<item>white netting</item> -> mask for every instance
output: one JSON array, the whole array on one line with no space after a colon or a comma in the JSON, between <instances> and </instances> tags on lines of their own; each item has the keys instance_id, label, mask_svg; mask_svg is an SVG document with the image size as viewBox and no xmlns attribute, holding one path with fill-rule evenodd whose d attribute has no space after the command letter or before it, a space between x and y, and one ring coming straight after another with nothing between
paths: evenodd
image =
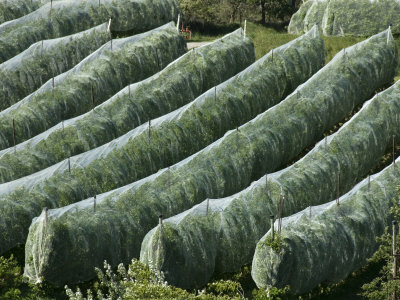
<instances>
[{"instance_id":1,"label":"white netting","mask_svg":"<svg viewBox=\"0 0 400 300\"><path fill-rule=\"evenodd\" d=\"M23 16L30 13L50 1L51 0L4 0L0 2L0 24ZM52 1L58 1L54 0Z\"/></svg>"},{"instance_id":2,"label":"white netting","mask_svg":"<svg viewBox=\"0 0 400 300\"><path fill-rule=\"evenodd\" d=\"M195 49L187 53L173 62L160 72L145 80L126 87L90 112L69 120L57 125L37 136L12 148L0 151L0 182L7 182L31 174L61 161L67 158L100 146L126 133L130 130L152 119L170 112L188 103L209 89L233 76L255 62L255 52L251 39L243 38L242 30L239 29L207 45Z\"/></svg>"},{"instance_id":3,"label":"white netting","mask_svg":"<svg viewBox=\"0 0 400 300\"><path fill-rule=\"evenodd\" d=\"M39 214L44 206L53 208L66 205L129 183L148 175L199 150L219 137L227 130L241 124L281 99L300 82L304 81L321 67L325 61L323 41L316 32L309 34L275 50L274 60L271 53L231 79L210 90L191 103L167 115L152 121L151 126L144 124L107 144L57 164L40 172L0 186L0 195L4 200L3 204L9 209L14 206L15 214L3 222L4 235L1 246L6 249L24 241L31 219ZM11 233L9 222L26 229L15 234ZM285 77L290 78L278 85L279 79ZM19 210L19 203L25 203L23 209ZM219 111L220 119L212 118ZM22 200L21 195L22 189L24 195ZM267 89L270 94L264 93ZM220 122L215 126L215 122ZM19 218L14 218L18 214Z\"/></svg>"},{"instance_id":4,"label":"white netting","mask_svg":"<svg viewBox=\"0 0 400 300\"><path fill-rule=\"evenodd\" d=\"M26 246L26 273L34 280L39 275L45 274L46 279L57 284L86 279L94 275L93 267L101 265L105 259L115 266L121 262L128 263L131 258L139 255L141 242L146 233L157 224L157 217L160 213L167 217L177 214L210 197L222 197L231 195L243 189L267 172L271 172L291 161L306 147L312 145L325 131L348 115L356 105L363 102L379 87L392 81L397 65L397 51L396 46L388 30L348 49L340 53L326 66L284 100L236 130L228 131L225 136L199 152L178 163L151 176L113 192L101 202L96 202L96 210L76 204L71 207L58 218L53 216L64 209L50 210L45 234L36 230L43 219L36 219L31 226ZM122 177L121 167L111 163L104 166ZM51 246L39 247L37 243L44 236ZM151 155L156 154L165 147L149 151L145 147L142 151ZM0 202L12 205L15 201L7 196ZM85 180L93 180L93 173L86 173ZM160 138L155 132L151 131L151 140ZM42 267L38 270L33 269L34 262ZM220 119L224 114L210 118L212 124L213 119ZM49 192L51 184L49 180L45 186ZM185 142L179 146L190 147L190 143ZM57 191L64 189L58 181ZM316 52L315 46L307 51ZM272 60L272 52L266 60ZM102 178L106 183L110 176ZM183 130L178 128L176 136ZM191 121L195 123L197 119L193 117Z\"/></svg>"},{"instance_id":5,"label":"white netting","mask_svg":"<svg viewBox=\"0 0 400 300\"><path fill-rule=\"evenodd\" d=\"M376 238L382 234L390 219L390 209L393 199L398 196L398 187L400 183L400 171L399 167L400 159L396 159L396 166L392 165L380 172L360 182L348 193L340 198L340 205L338 206L336 200L316 207L312 207L312 217L310 218L309 208L289 217L283 219L280 245L277 250L271 248L271 230L261 239L257 245L253 260L252 271L252 276L259 288L283 287L290 284L292 293L298 294L307 292L322 282L335 283L346 278L349 274L361 268L377 249L379 245ZM328 195L325 201L333 198Z\"/></svg>"},{"instance_id":6,"label":"white netting","mask_svg":"<svg viewBox=\"0 0 400 300\"><path fill-rule=\"evenodd\" d=\"M95 106L103 102L127 85L144 79L158 72L161 68L186 52L186 44L182 37L177 33L175 26L172 22L147 32L129 37L109 41L70 70L48 81L36 91L12 106L0 112L0 149L8 148L14 145L14 135L17 144L40 133L62 121L85 113Z\"/></svg>"},{"instance_id":7,"label":"white netting","mask_svg":"<svg viewBox=\"0 0 400 300\"><path fill-rule=\"evenodd\" d=\"M270 215L279 216L280 195L284 195L282 212L284 217L310 206L304 212L294 215L289 220L295 220L305 213L313 219L318 211L310 205L317 205L335 197L340 173L340 194L347 192L374 167L392 144L392 136L400 126L400 82L363 104L363 108L336 133L322 140L308 154L288 168L263 177L246 189L230 197L219 199L208 199L193 208L165 221L162 230L170 232L165 237L160 235L160 228L155 228L145 237L141 251L141 260L147 262L152 261L165 274L167 282L187 288L202 287L212 276L239 271L241 267L251 262L257 242L270 227ZM396 136L396 143L400 143L400 136ZM282 225L288 226L286 219ZM278 230L277 221L274 230Z\"/></svg>"},{"instance_id":8,"label":"white netting","mask_svg":"<svg viewBox=\"0 0 400 300\"><path fill-rule=\"evenodd\" d=\"M29 48L18 55L0 65L0 111L10 106L36 90L47 81L51 78L67 71L76 65L83 59L104 44L110 40L110 35L107 31L108 22L83 32L60 38L38 42L30 46Z\"/></svg>"},{"instance_id":9,"label":"white netting","mask_svg":"<svg viewBox=\"0 0 400 300\"><path fill-rule=\"evenodd\" d=\"M393 26L392 30L395 34L400 33L400 0L387 0L383 1L371 0L309 0L302 4L297 12L293 15L288 28L289 33L293 33L297 34L306 31L316 24L322 27L323 35L346 35L367 36L375 34L383 30L389 26Z\"/></svg>"},{"instance_id":10,"label":"white netting","mask_svg":"<svg viewBox=\"0 0 400 300\"><path fill-rule=\"evenodd\" d=\"M111 31L132 31L132 33L138 33L147 31L177 18L179 11L179 5L177 0L89 0L82 1L80 0L64 0L51 2L46 4L29 14L20 18L9 21L0 25L0 63L9 59L26 49L32 44L38 41L60 37L83 31L108 21L110 17L112 18Z\"/></svg>"}]
</instances>

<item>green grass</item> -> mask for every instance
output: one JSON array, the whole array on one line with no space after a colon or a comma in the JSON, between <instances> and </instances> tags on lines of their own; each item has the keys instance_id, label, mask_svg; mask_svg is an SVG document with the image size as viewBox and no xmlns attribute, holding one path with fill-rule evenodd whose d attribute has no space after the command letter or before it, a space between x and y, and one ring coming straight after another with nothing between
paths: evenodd
<instances>
[{"instance_id":1,"label":"green grass","mask_svg":"<svg viewBox=\"0 0 400 300\"><path fill-rule=\"evenodd\" d=\"M277 30L273 28L254 23L248 22L247 25L247 33L254 43L256 51L256 58L259 59L271 50L284 44L296 38L298 35L289 34L282 30ZM365 39L364 37L356 37L352 36L344 37L336 37L324 37L325 46L327 51L327 57L326 64L341 50L357 43ZM208 34L204 35L198 32L193 32L193 36L191 42L197 42L212 41L224 35L222 34L212 35ZM395 37L397 44L400 57L400 37ZM395 80L396 81L400 78L400 70L399 68Z\"/></svg>"}]
</instances>

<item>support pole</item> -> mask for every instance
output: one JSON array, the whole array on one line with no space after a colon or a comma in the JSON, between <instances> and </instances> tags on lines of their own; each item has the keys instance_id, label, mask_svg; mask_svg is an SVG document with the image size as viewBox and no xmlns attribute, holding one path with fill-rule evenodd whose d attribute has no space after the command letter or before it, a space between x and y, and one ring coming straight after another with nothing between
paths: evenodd
<instances>
[{"instance_id":1,"label":"support pole","mask_svg":"<svg viewBox=\"0 0 400 300\"><path fill-rule=\"evenodd\" d=\"M270 215L270 223L272 238L273 241L275 237L274 224L274 215Z\"/></svg>"},{"instance_id":2,"label":"support pole","mask_svg":"<svg viewBox=\"0 0 400 300\"><path fill-rule=\"evenodd\" d=\"M180 21L180 14L178 14L177 25L176 26L177 32L179 35L180 31L179 29Z\"/></svg>"},{"instance_id":3,"label":"support pole","mask_svg":"<svg viewBox=\"0 0 400 300\"><path fill-rule=\"evenodd\" d=\"M282 221L283 205L284 196L281 193L280 198L279 214L278 227L278 232L280 235L281 231Z\"/></svg>"},{"instance_id":4,"label":"support pole","mask_svg":"<svg viewBox=\"0 0 400 300\"><path fill-rule=\"evenodd\" d=\"M14 147L16 147L16 140L15 125L15 121L16 120L12 119L12 125L13 139Z\"/></svg>"},{"instance_id":5,"label":"support pole","mask_svg":"<svg viewBox=\"0 0 400 300\"><path fill-rule=\"evenodd\" d=\"M340 203L340 173L338 173L337 178L337 198L336 202L339 207Z\"/></svg>"},{"instance_id":6,"label":"support pole","mask_svg":"<svg viewBox=\"0 0 400 300\"><path fill-rule=\"evenodd\" d=\"M161 215L163 214L159 215L159 221L160 233L162 233L163 219L163 215Z\"/></svg>"},{"instance_id":7,"label":"support pole","mask_svg":"<svg viewBox=\"0 0 400 300\"><path fill-rule=\"evenodd\" d=\"M395 135L393 135L392 138L392 152L393 162L393 166L395 166Z\"/></svg>"},{"instance_id":8,"label":"support pole","mask_svg":"<svg viewBox=\"0 0 400 300\"><path fill-rule=\"evenodd\" d=\"M397 278L397 258L396 239L396 229L397 223L394 219L392 222L392 229L393 233L392 238L392 245L393 263L393 280L396 280ZM395 285L394 290L392 296L392 300L396 300L397 298L396 287Z\"/></svg>"}]
</instances>

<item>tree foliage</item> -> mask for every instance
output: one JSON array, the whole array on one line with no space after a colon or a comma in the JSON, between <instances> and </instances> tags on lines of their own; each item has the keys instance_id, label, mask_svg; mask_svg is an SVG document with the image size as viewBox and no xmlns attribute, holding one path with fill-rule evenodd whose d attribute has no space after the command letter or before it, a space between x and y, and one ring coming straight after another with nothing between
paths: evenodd
<instances>
[{"instance_id":1,"label":"tree foliage","mask_svg":"<svg viewBox=\"0 0 400 300\"><path fill-rule=\"evenodd\" d=\"M186 22L193 23L203 23L224 24L241 22L245 19L256 21L260 21L263 25L267 22L277 22L288 21L295 8L294 4L295 2L288 0L180 0L180 3Z\"/></svg>"},{"instance_id":2,"label":"tree foliage","mask_svg":"<svg viewBox=\"0 0 400 300\"><path fill-rule=\"evenodd\" d=\"M94 283L93 288L87 290L86 295L78 288L75 292L66 286L66 293L70 300L96 300L149 299L188 299L213 300L244 299L244 294L240 283L229 280L222 280L211 283L201 291L197 291L189 292L185 290L171 286L165 281L164 274L151 266L145 265L135 259L133 259L127 270L122 264L119 265L116 273L114 273L110 265L104 261L104 272L96 267L98 280Z\"/></svg>"}]
</instances>

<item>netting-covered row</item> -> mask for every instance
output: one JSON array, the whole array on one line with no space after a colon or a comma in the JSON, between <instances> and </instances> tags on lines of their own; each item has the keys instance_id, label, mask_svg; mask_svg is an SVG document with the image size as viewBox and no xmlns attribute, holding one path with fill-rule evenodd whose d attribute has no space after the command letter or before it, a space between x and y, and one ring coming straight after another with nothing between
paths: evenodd
<instances>
[{"instance_id":1,"label":"netting-covered row","mask_svg":"<svg viewBox=\"0 0 400 300\"><path fill-rule=\"evenodd\" d=\"M242 30L238 29L234 32L209 44L193 50L179 58L160 72L145 80L127 87L93 110L74 119L68 120L17 146L16 149L10 148L0 152L0 182L7 182L38 171L50 166L67 158L100 146L124 134L135 127L152 119L170 112L188 103L212 87L228 79L255 62L255 52L251 39L243 37ZM299 84L306 79L305 75L310 76L312 71L306 69L305 57L302 70L305 74L294 75L295 83ZM269 81L261 75L269 72L262 70L256 78L261 81L259 85ZM318 65L312 63L315 72ZM292 66L293 71L299 67ZM278 95L278 99L282 99L282 95Z\"/></svg>"},{"instance_id":2,"label":"netting-covered row","mask_svg":"<svg viewBox=\"0 0 400 300\"><path fill-rule=\"evenodd\" d=\"M282 229L278 246L274 250L270 247L272 239L270 231L261 239L257 245L252 265L252 276L258 287L262 288L279 287L290 285L292 293L305 293L323 282L335 283L346 278L349 274L361 268L377 249L379 245L375 238L383 234L390 219L390 208L394 200L398 195L398 188L400 184L400 171L399 167L400 159L396 159L396 166L392 165L357 184L352 190L341 198L339 207L336 200L316 207L312 207L311 218L309 208L282 220Z\"/></svg>"},{"instance_id":3,"label":"netting-covered row","mask_svg":"<svg viewBox=\"0 0 400 300\"><path fill-rule=\"evenodd\" d=\"M155 73L184 53L186 49L186 43L178 33L172 22L163 26L145 33L126 38L110 41L86 58L72 69L46 82L41 88L7 109L0 112L0 149L5 149L36 135L64 120L85 113L98 104L103 102L127 85L144 79Z\"/></svg>"},{"instance_id":4,"label":"netting-covered row","mask_svg":"<svg viewBox=\"0 0 400 300\"><path fill-rule=\"evenodd\" d=\"M39 8L51 0L3 0L0 4L0 24L9 21L19 18L32 12ZM61 1L59 0L52 0L55 1Z\"/></svg>"},{"instance_id":5,"label":"netting-covered row","mask_svg":"<svg viewBox=\"0 0 400 300\"><path fill-rule=\"evenodd\" d=\"M89 30L65 37L37 42L23 52L0 65L0 111L14 104L36 90L51 78L63 73L69 70L101 46L110 40L110 34L107 30L107 22Z\"/></svg>"},{"instance_id":6,"label":"netting-covered row","mask_svg":"<svg viewBox=\"0 0 400 300\"><path fill-rule=\"evenodd\" d=\"M324 64L324 48L322 40L318 35L314 38L310 34L289 45L294 45L291 50L286 46L279 48L273 62L268 55L231 79L217 87L218 94L216 99L213 89L199 97L191 103L167 115L152 121L151 126L144 124L107 144L77 156L30 176L0 186L0 194L9 204L4 213L13 207L14 215L4 216L5 222L0 226L3 237L0 248L2 250L24 241L32 218L39 215L44 206L54 208L64 206L91 196L114 189L135 181L183 159L208 145L220 137L228 130L240 125L276 103L298 83L304 81ZM24 231L13 232L11 224L23 226ZM277 86L276 82L286 77L293 78ZM24 203L25 209L17 214L19 203ZM214 117L217 112L219 118ZM313 62L308 62L311 57Z\"/></svg>"},{"instance_id":7,"label":"netting-covered row","mask_svg":"<svg viewBox=\"0 0 400 300\"><path fill-rule=\"evenodd\" d=\"M108 193L69 206L44 213L31 224L26 246L27 275L35 282L41 275L47 280L56 284L62 284L87 279L94 275L93 266L100 266L105 259L114 266L121 262L128 263L132 257L138 257L142 240L147 232L157 224L159 214L169 217L187 209L209 197L222 197L234 194L248 186L251 182L291 161L295 157L306 147L312 145L329 128L345 117L359 103L365 99L379 86L392 80L397 64L397 51L394 41L390 38L390 31L386 31L337 55L333 60L283 101L237 129L226 133L224 137L192 156L169 168L164 169L149 177Z\"/></svg>"},{"instance_id":8,"label":"netting-covered row","mask_svg":"<svg viewBox=\"0 0 400 300\"><path fill-rule=\"evenodd\" d=\"M375 34L393 24L393 33L400 33L400 0L394 0L376 1L374 0L309 0L302 4L298 11L293 15L288 28L289 33L299 34L307 30L316 24L322 27L323 35L346 35L367 36Z\"/></svg>"},{"instance_id":9,"label":"netting-covered row","mask_svg":"<svg viewBox=\"0 0 400 300\"><path fill-rule=\"evenodd\" d=\"M141 260L146 263L152 262L159 269L163 271L169 283L186 288L203 287L213 275L238 271L242 266L251 263L257 241L261 238L270 227L269 215L279 216L280 194L284 195L282 215L290 215L310 205L316 205L334 197L337 193L337 184L340 177L340 193L346 193L374 167L388 148L392 146L392 136L400 127L400 83L369 100L356 115L336 133L321 142L302 159L286 169L263 177L248 188L233 196L220 199L209 199L185 212L164 221L162 228L156 227L147 234L142 245ZM397 143L400 142L400 136L397 135Z\"/></svg>"},{"instance_id":10,"label":"netting-covered row","mask_svg":"<svg viewBox=\"0 0 400 300\"><path fill-rule=\"evenodd\" d=\"M29 1L25 0L5 0L0 3L0 24L4 22L12 20L23 16L37 9L41 6L50 1L51 0L33 0Z\"/></svg>"},{"instance_id":11,"label":"netting-covered row","mask_svg":"<svg viewBox=\"0 0 400 300\"><path fill-rule=\"evenodd\" d=\"M112 0L63 0L45 4L40 8L27 15L0 25L0 63L9 59L26 49L32 44L42 40L60 37L83 31L108 21L111 16L112 19L111 30L116 31L122 31L131 30L135 33L147 31L177 18L179 11L179 5L177 0L120 0L116 1Z\"/></svg>"}]
</instances>

